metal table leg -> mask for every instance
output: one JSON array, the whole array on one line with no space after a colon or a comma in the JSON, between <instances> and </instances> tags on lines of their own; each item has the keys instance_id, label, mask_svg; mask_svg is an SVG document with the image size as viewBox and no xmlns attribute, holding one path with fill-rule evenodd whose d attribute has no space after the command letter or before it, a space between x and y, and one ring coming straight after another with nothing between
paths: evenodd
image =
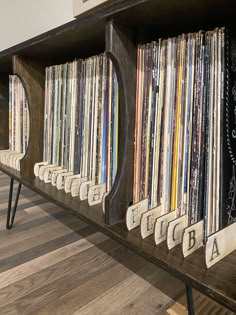
<instances>
[{"instance_id":1,"label":"metal table leg","mask_svg":"<svg viewBox=\"0 0 236 315\"><path fill-rule=\"evenodd\" d=\"M185 286L186 288L186 296L187 300L188 314L190 315L194 315L195 311L194 313L194 306L192 292L192 288L191 286L186 284Z\"/></svg>"},{"instance_id":2,"label":"metal table leg","mask_svg":"<svg viewBox=\"0 0 236 315\"><path fill-rule=\"evenodd\" d=\"M8 202L8 209L7 214L6 227L8 230L12 228L13 226L14 221L17 207L20 193L21 189L21 183L18 184L18 187L15 201L13 211L12 208L12 194L13 190L14 180L15 179L11 178L10 183L9 199ZM12 211L12 216L11 214Z\"/></svg>"}]
</instances>

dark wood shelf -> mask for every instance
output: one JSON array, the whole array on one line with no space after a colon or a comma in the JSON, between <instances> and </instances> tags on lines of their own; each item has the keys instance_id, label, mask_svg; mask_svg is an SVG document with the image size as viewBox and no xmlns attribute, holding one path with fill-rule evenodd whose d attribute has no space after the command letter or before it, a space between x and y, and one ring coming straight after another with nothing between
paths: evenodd
<instances>
[{"instance_id":1,"label":"dark wood shelf","mask_svg":"<svg viewBox=\"0 0 236 315\"><path fill-rule=\"evenodd\" d=\"M59 206L73 212L83 220L94 225L100 230L153 263L161 267L184 282L195 288L236 313L236 252L232 253L209 269L206 269L204 251L202 247L184 260L180 245L169 251L165 243L155 246L153 236L142 241L139 228L128 233L124 222L110 226L105 223L113 224L124 219L127 204L132 198L132 187L134 128L136 56L136 44L166 37L203 29L208 30L218 26L227 26L235 33L234 14L236 7L236 2L232 0L185 0L181 1L171 0L114 0L89 11L76 19L64 25L0 52L0 97L6 100L0 109L6 118L8 107L6 101L8 90L6 86L8 75L13 73L12 57L18 55L22 58L40 64L49 65L67 62L76 58L84 58L106 51L114 62L120 86L122 87L121 96L122 105L120 113L120 124L123 128L120 134L119 168L115 184L106 200L107 211L105 216L100 205L89 207L87 201L80 201L79 197L73 198L63 190L59 191L54 187L30 176L24 176L19 172L0 164L0 170L15 180ZM8 139L3 131L8 129L6 124L0 126L0 134L5 135L3 149ZM31 108L39 106L35 102L31 100ZM35 114L42 124L41 116ZM31 94L36 96L34 87ZM27 161L25 165L26 171L29 165ZM32 160L31 171L33 163L37 159ZM40 104L44 104L41 99Z\"/></svg>"},{"instance_id":2,"label":"dark wood shelf","mask_svg":"<svg viewBox=\"0 0 236 315\"><path fill-rule=\"evenodd\" d=\"M169 251L165 242L155 247L154 239L152 236L142 241L139 228L132 231L128 232L124 222L111 226L105 225L104 215L100 205L89 207L87 201L80 202L79 197L73 198L68 194L63 191L59 191L50 184L46 184L37 178L33 180L21 177L20 173L4 165L0 164L0 170L53 203L75 213L78 217L86 222L94 225L100 230L106 234L158 266L164 269L185 283L189 284L204 294L233 311L236 312L236 273L235 269L236 263L236 252L232 253L209 269L206 269L204 254L204 248L201 248L188 257L184 259L182 253L181 247L178 246Z\"/></svg>"}]
</instances>

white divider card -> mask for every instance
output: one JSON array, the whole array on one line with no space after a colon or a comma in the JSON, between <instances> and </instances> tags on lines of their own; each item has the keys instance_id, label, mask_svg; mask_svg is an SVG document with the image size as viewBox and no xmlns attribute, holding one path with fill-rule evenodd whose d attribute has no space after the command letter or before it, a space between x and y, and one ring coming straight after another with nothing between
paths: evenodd
<instances>
[{"instance_id":1,"label":"white divider card","mask_svg":"<svg viewBox=\"0 0 236 315\"><path fill-rule=\"evenodd\" d=\"M53 171L52 176L51 185L55 187L57 183L57 179L58 175L63 173L67 172L67 169L59 169L61 170L57 170Z\"/></svg>"},{"instance_id":2,"label":"white divider card","mask_svg":"<svg viewBox=\"0 0 236 315\"><path fill-rule=\"evenodd\" d=\"M87 177L81 177L83 178L73 179L71 186L71 192L70 190L72 197L74 197L79 196L79 192L80 186L83 182L87 181Z\"/></svg>"},{"instance_id":3,"label":"white divider card","mask_svg":"<svg viewBox=\"0 0 236 315\"><path fill-rule=\"evenodd\" d=\"M191 254L202 246L203 246L204 232L204 221L202 220L184 229L182 240L182 248L183 256L186 257Z\"/></svg>"},{"instance_id":4,"label":"white divider card","mask_svg":"<svg viewBox=\"0 0 236 315\"><path fill-rule=\"evenodd\" d=\"M5 164L8 166L10 166L10 161L12 156L16 154L16 152L14 151L9 153L5 156Z\"/></svg>"},{"instance_id":5,"label":"white divider card","mask_svg":"<svg viewBox=\"0 0 236 315\"><path fill-rule=\"evenodd\" d=\"M2 159L3 155L10 151L11 150L8 149L4 150L0 150L0 161L2 164Z\"/></svg>"},{"instance_id":6,"label":"white divider card","mask_svg":"<svg viewBox=\"0 0 236 315\"><path fill-rule=\"evenodd\" d=\"M72 173L72 175L65 178L65 182L64 187L66 193L70 193L71 191L72 182L74 179L78 179L82 177L81 176L80 174L74 175Z\"/></svg>"},{"instance_id":7,"label":"white divider card","mask_svg":"<svg viewBox=\"0 0 236 315\"><path fill-rule=\"evenodd\" d=\"M39 170L41 166L45 166L49 164L49 162L48 161L45 161L37 163L34 165L34 174L37 178L39 175Z\"/></svg>"},{"instance_id":8,"label":"white divider card","mask_svg":"<svg viewBox=\"0 0 236 315\"><path fill-rule=\"evenodd\" d=\"M58 166L50 166L52 167L48 167L45 169L43 179L45 183L51 183L52 177L52 175L54 171L62 169L62 167Z\"/></svg>"},{"instance_id":9,"label":"white divider card","mask_svg":"<svg viewBox=\"0 0 236 315\"><path fill-rule=\"evenodd\" d=\"M1 159L1 155L4 153L10 152L10 149L6 149L4 150L0 150L0 157Z\"/></svg>"},{"instance_id":10,"label":"white divider card","mask_svg":"<svg viewBox=\"0 0 236 315\"><path fill-rule=\"evenodd\" d=\"M5 160L5 165L10 166L10 160L13 153L11 154L6 155Z\"/></svg>"},{"instance_id":11,"label":"white divider card","mask_svg":"<svg viewBox=\"0 0 236 315\"><path fill-rule=\"evenodd\" d=\"M24 158L23 157L26 155L22 153L16 157L15 160L15 168L17 168L17 165L20 160Z\"/></svg>"},{"instance_id":12,"label":"white divider card","mask_svg":"<svg viewBox=\"0 0 236 315\"><path fill-rule=\"evenodd\" d=\"M55 167L55 165L53 164L47 164L49 165L42 166L40 167L39 172L39 176L40 180L43 180L44 178L44 173L47 168L51 167Z\"/></svg>"},{"instance_id":13,"label":"white divider card","mask_svg":"<svg viewBox=\"0 0 236 315\"><path fill-rule=\"evenodd\" d=\"M148 199L145 199L129 207L128 208L126 214L126 224L127 228L129 231L139 226L141 221L142 214L148 211Z\"/></svg>"},{"instance_id":14,"label":"white divider card","mask_svg":"<svg viewBox=\"0 0 236 315\"><path fill-rule=\"evenodd\" d=\"M21 158L18 158L16 161L16 170L19 171L20 171L20 162Z\"/></svg>"},{"instance_id":15,"label":"white divider card","mask_svg":"<svg viewBox=\"0 0 236 315\"><path fill-rule=\"evenodd\" d=\"M12 167L12 161L13 157L17 154L16 152L8 155L7 154L6 161L6 165L10 167Z\"/></svg>"},{"instance_id":16,"label":"white divider card","mask_svg":"<svg viewBox=\"0 0 236 315\"><path fill-rule=\"evenodd\" d=\"M187 227L188 223L188 216L185 214L170 222L169 223L167 229L167 246L169 250L181 243L182 239L183 230Z\"/></svg>"},{"instance_id":17,"label":"white divider card","mask_svg":"<svg viewBox=\"0 0 236 315\"><path fill-rule=\"evenodd\" d=\"M1 150L0 160L2 164L4 164L4 160L5 156L6 155L12 151L9 150L3 150L2 152Z\"/></svg>"},{"instance_id":18,"label":"white divider card","mask_svg":"<svg viewBox=\"0 0 236 315\"><path fill-rule=\"evenodd\" d=\"M5 164L5 157L9 152L10 154L10 149L9 151L5 152L2 153L0 157L2 165L3 164Z\"/></svg>"},{"instance_id":19,"label":"white divider card","mask_svg":"<svg viewBox=\"0 0 236 315\"><path fill-rule=\"evenodd\" d=\"M90 187L95 185L95 180L89 180L91 181L86 181L82 183L81 184L79 190L79 194L80 200L84 200L88 199L88 192Z\"/></svg>"},{"instance_id":20,"label":"white divider card","mask_svg":"<svg viewBox=\"0 0 236 315\"><path fill-rule=\"evenodd\" d=\"M15 157L19 156L18 155L17 153L15 154L10 156L9 161L8 162L10 167L13 168L14 168Z\"/></svg>"},{"instance_id":21,"label":"white divider card","mask_svg":"<svg viewBox=\"0 0 236 315\"><path fill-rule=\"evenodd\" d=\"M6 164L6 160L9 155L13 152L15 151L13 151L7 150L9 151L5 151L1 156L1 163Z\"/></svg>"},{"instance_id":22,"label":"white divider card","mask_svg":"<svg viewBox=\"0 0 236 315\"><path fill-rule=\"evenodd\" d=\"M207 238L207 240L205 248L205 259L207 268L211 267L213 265L222 259L236 249L236 239L235 235L236 227L236 222L235 222L223 229L211 235Z\"/></svg>"},{"instance_id":23,"label":"white divider card","mask_svg":"<svg viewBox=\"0 0 236 315\"><path fill-rule=\"evenodd\" d=\"M13 168L17 170L20 170L20 161L24 156L24 154L20 154L16 156L15 156L13 160Z\"/></svg>"},{"instance_id":24,"label":"white divider card","mask_svg":"<svg viewBox=\"0 0 236 315\"><path fill-rule=\"evenodd\" d=\"M11 154L6 157L6 165L12 168L13 168L13 159L21 153L15 152Z\"/></svg>"},{"instance_id":25,"label":"white divider card","mask_svg":"<svg viewBox=\"0 0 236 315\"><path fill-rule=\"evenodd\" d=\"M12 168L16 169L16 162L18 159L22 159L22 154L18 154L14 156L13 156L11 161L12 167Z\"/></svg>"},{"instance_id":26,"label":"white divider card","mask_svg":"<svg viewBox=\"0 0 236 315\"><path fill-rule=\"evenodd\" d=\"M157 245L161 243L166 240L167 236L167 229L169 222L175 219L176 217L176 211L171 211L163 215L156 219L154 229L154 236L155 244Z\"/></svg>"},{"instance_id":27,"label":"white divider card","mask_svg":"<svg viewBox=\"0 0 236 315\"><path fill-rule=\"evenodd\" d=\"M98 184L100 185L95 185L90 187L88 193L88 202L90 206L101 203L103 199L103 195L105 194L106 190L106 184Z\"/></svg>"},{"instance_id":28,"label":"white divider card","mask_svg":"<svg viewBox=\"0 0 236 315\"><path fill-rule=\"evenodd\" d=\"M10 160L13 155L18 154L14 151L11 151L3 155L3 164L8 165L6 166L10 166Z\"/></svg>"},{"instance_id":29,"label":"white divider card","mask_svg":"<svg viewBox=\"0 0 236 315\"><path fill-rule=\"evenodd\" d=\"M9 158L11 155L12 154L14 153L12 152L10 152L3 155L3 162L6 166L7 164L7 162Z\"/></svg>"},{"instance_id":30,"label":"white divider card","mask_svg":"<svg viewBox=\"0 0 236 315\"><path fill-rule=\"evenodd\" d=\"M103 195L102 202L102 208L104 215L105 213L105 204L106 196L108 196L109 192L105 192Z\"/></svg>"},{"instance_id":31,"label":"white divider card","mask_svg":"<svg viewBox=\"0 0 236 315\"><path fill-rule=\"evenodd\" d=\"M9 155L8 159L7 164L9 167L13 168L13 158L18 154L16 153Z\"/></svg>"},{"instance_id":32,"label":"white divider card","mask_svg":"<svg viewBox=\"0 0 236 315\"><path fill-rule=\"evenodd\" d=\"M163 206L158 206L142 214L141 219L141 224L140 222L141 230L141 236L143 239L153 234L154 230L155 223L156 219L162 215L163 208L161 207Z\"/></svg>"},{"instance_id":33,"label":"white divider card","mask_svg":"<svg viewBox=\"0 0 236 315\"><path fill-rule=\"evenodd\" d=\"M20 154L21 153L16 153L9 156L8 164L11 168L15 168L15 158L17 158Z\"/></svg>"},{"instance_id":34,"label":"white divider card","mask_svg":"<svg viewBox=\"0 0 236 315\"><path fill-rule=\"evenodd\" d=\"M7 151L4 150L1 150L0 153L0 161L2 164L2 158L3 154Z\"/></svg>"},{"instance_id":35,"label":"white divider card","mask_svg":"<svg viewBox=\"0 0 236 315\"><path fill-rule=\"evenodd\" d=\"M73 172L67 172L69 171L58 174L56 184L57 189L60 190L65 188L65 182L67 177L73 175Z\"/></svg>"},{"instance_id":36,"label":"white divider card","mask_svg":"<svg viewBox=\"0 0 236 315\"><path fill-rule=\"evenodd\" d=\"M22 159L22 155L18 156L20 155L16 156L14 156L12 160L12 166L15 170L16 168L16 164L17 160Z\"/></svg>"}]
</instances>

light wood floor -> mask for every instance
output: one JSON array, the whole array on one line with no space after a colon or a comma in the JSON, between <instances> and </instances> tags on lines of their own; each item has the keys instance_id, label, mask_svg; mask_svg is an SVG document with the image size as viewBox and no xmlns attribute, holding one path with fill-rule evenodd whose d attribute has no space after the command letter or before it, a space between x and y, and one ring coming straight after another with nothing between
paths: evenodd
<instances>
[{"instance_id":1,"label":"light wood floor","mask_svg":"<svg viewBox=\"0 0 236 315\"><path fill-rule=\"evenodd\" d=\"M11 231L6 231L5 226L9 186L9 178L0 172L0 315L13 314L54 314L58 315L79 314L83 315L115 314L142 315L165 314L165 309L172 303L173 298L177 299L183 291L182 283L119 244L80 220L74 215L56 206L23 186L22 189L14 226Z\"/></svg>"}]
</instances>

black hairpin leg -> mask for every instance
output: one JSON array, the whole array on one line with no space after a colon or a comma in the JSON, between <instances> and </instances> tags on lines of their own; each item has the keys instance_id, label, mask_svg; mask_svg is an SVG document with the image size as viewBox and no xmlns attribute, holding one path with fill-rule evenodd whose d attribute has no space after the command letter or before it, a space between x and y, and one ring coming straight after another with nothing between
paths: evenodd
<instances>
[{"instance_id":1,"label":"black hairpin leg","mask_svg":"<svg viewBox=\"0 0 236 315\"><path fill-rule=\"evenodd\" d=\"M185 287L186 285L186 294L187 302L188 314L190 315L194 315L194 306L192 292L192 287L186 284Z\"/></svg>"},{"instance_id":2,"label":"black hairpin leg","mask_svg":"<svg viewBox=\"0 0 236 315\"><path fill-rule=\"evenodd\" d=\"M21 187L21 183L18 184L18 187L15 202L13 210L12 212L12 193L13 191L14 179L12 178L11 177L10 184L9 198L8 203L8 209L7 214L6 227L8 230L12 228L13 226L14 221L17 207L20 193ZM12 213L11 215L11 211Z\"/></svg>"}]
</instances>

